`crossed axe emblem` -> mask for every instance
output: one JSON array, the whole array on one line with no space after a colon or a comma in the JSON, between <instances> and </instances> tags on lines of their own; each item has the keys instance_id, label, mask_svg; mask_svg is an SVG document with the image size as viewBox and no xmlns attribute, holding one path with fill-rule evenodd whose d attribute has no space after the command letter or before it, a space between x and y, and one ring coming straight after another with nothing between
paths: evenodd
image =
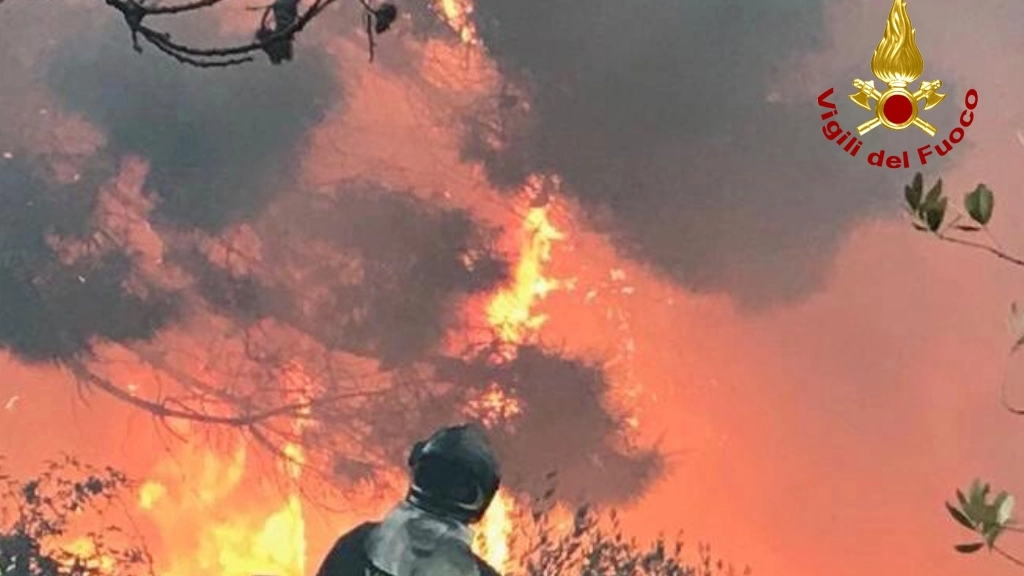
<instances>
[{"instance_id":1,"label":"crossed axe emblem","mask_svg":"<svg viewBox=\"0 0 1024 576\"><path fill-rule=\"evenodd\" d=\"M874 86L874 80L866 82L855 78L852 85L860 91L850 96L851 100L864 109L871 110L870 99L878 101L876 107L876 117L858 126L857 131L861 136L880 125L885 124L895 129L903 129L904 125L895 126L884 118L884 101L891 97L898 96L907 98L911 101L912 113L912 119L909 123L917 126L930 136L934 136L937 131L934 126L917 116L917 101L925 100L924 110L929 110L940 103L947 95L935 93L943 86L941 80L929 81L922 81L920 89L913 93L900 86L892 86L883 93L878 91Z\"/></svg>"}]
</instances>

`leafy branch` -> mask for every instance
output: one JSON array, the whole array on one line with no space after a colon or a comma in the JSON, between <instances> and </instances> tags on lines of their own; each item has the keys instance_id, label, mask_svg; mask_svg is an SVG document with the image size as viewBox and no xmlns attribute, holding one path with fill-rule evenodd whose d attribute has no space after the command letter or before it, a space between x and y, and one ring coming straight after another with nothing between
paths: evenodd
<instances>
[{"instance_id":1,"label":"leafy branch","mask_svg":"<svg viewBox=\"0 0 1024 576\"><path fill-rule=\"evenodd\" d=\"M1001 259L1018 266L1024 266L1024 259L1006 252L995 239L988 227L994 208L994 193L984 184L979 184L975 189L964 196L963 204L966 214L948 203L948 197L944 195L943 183L940 177L925 195L922 173L917 173L911 184L905 187L905 198L912 224L917 230L933 234L940 240L985 251ZM980 241L972 238L980 232L984 234L986 240ZM947 220L951 208L953 217Z\"/></svg>"},{"instance_id":2,"label":"leafy branch","mask_svg":"<svg viewBox=\"0 0 1024 576\"><path fill-rule=\"evenodd\" d=\"M121 495L133 485L124 474L111 468L98 469L81 463L69 456L61 460L48 462L43 472L29 479L17 479L7 474L0 457L0 574L10 576L153 576L152 560L140 535L125 510Z\"/></svg>"},{"instance_id":3,"label":"leafy branch","mask_svg":"<svg viewBox=\"0 0 1024 576\"><path fill-rule=\"evenodd\" d=\"M707 543L697 543L692 554L685 548L681 533L673 537L658 536L654 541L644 542L628 537L615 510L603 510L584 504L572 510L556 507L554 473L549 473L550 488L539 498L520 501L513 519L516 527L509 540L511 576L546 576L555 574L573 576L749 576L754 572L748 567L742 568L716 557Z\"/></svg>"},{"instance_id":4,"label":"leafy branch","mask_svg":"<svg viewBox=\"0 0 1024 576\"><path fill-rule=\"evenodd\" d=\"M984 184L978 184L974 190L964 195L963 202L964 212L953 206L953 217L947 220L948 210L951 206L944 194L941 177L925 194L922 173L917 173L910 185L905 186L906 207L915 229L933 235L940 240L986 252L1004 261L1019 267L1024 267L1024 259L1006 251L991 232L988 225L993 215L995 200L993 192ZM1024 344L1024 310L1013 302L1009 319L1014 341L1009 353L1014 355ZM1014 414L1024 416L1024 408L1014 407L1008 400L1007 383L1004 379L1001 399L1005 409Z\"/></svg>"},{"instance_id":5,"label":"leafy branch","mask_svg":"<svg viewBox=\"0 0 1024 576\"><path fill-rule=\"evenodd\" d=\"M1006 532L1023 532L1012 517L1015 504L1015 497L1004 491L1000 492L989 502L991 489L989 484L975 480L968 491L969 495L965 496L961 490L956 490L957 506L948 502L944 505L954 520L980 537L980 541L956 545L955 549L962 554L971 554L985 548L997 553L1009 561L1024 568L1024 559L1013 555L998 546L998 538Z\"/></svg>"},{"instance_id":6,"label":"leafy branch","mask_svg":"<svg viewBox=\"0 0 1024 576\"><path fill-rule=\"evenodd\" d=\"M984 184L978 184L974 190L963 196L963 211L949 204L948 197L944 195L942 182L939 178L926 193L922 173L917 173L910 185L905 186L904 198L915 229L933 235L940 240L986 252L1016 266L1024 267L1024 259L1005 251L988 228L995 208L994 193ZM956 545L955 550L963 554L971 554L985 548L1019 567L1024 568L1024 558L1011 554L998 545L1000 536L1007 532L1024 532L1012 517L1015 501L1014 497L1005 491L999 493L990 501L991 485L974 480L966 497L960 489L956 491L956 505L946 502L946 509L957 523L976 534L981 540ZM1015 303L1011 305L1010 323L1014 333L1014 342L1009 353L1014 355L1024 344L1024 313ZM1007 400L1007 383L1004 379L1002 387L1002 401L1005 408L1013 414L1024 415L1024 409L1014 408ZM953 218L947 218L951 208Z\"/></svg>"}]
</instances>

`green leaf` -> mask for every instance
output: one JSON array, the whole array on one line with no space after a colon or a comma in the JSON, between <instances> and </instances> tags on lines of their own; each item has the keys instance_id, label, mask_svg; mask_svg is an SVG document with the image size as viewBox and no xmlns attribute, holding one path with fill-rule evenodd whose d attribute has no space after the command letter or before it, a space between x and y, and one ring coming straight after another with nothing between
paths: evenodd
<instances>
[{"instance_id":1,"label":"green leaf","mask_svg":"<svg viewBox=\"0 0 1024 576\"><path fill-rule=\"evenodd\" d=\"M973 522L962 512L948 503L945 503L947 510L952 517L959 523L970 530L974 531L976 528Z\"/></svg>"},{"instance_id":2,"label":"green leaf","mask_svg":"<svg viewBox=\"0 0 1024 576\"><path fill-rule=\"evenodd\" d=\"M977 478L972 481L972 484L970 489L971 499L974 500L980 498L983 490L983 485L980 479Z\"/></svg>"},{"instance_id":3,"label":"green leaf","mask_svg":"<svg viewBox=\"0 0 1024 576\"><path fill-rule=\"evenodd\" d=\"M940 177L936 182L929 191L924 201L924 205L929 205L934 204L939 201L942 196L942 180Z\"/></svg>"},{"instance_id":4,"label":"green leaf","mask_svg":"<svg viewBox=\"0 0 1024 576\"><path fill-rule=\"evenodd\" d=\"M1003 528L1000 526L992 526L984 531L983 536L986 544L990 549L994 546L996 541L1003 531Z\"/></svg>"},{"instance_id":5,"label":"green leaf","mask_svg":"<svg viewBox=\"0 0 1024 576\"><path fill-rule=\"evenodd\" d=\"M968 505L965 509L969 517L976 520L980 519L978 514L982 511L985 504L984 499L982 485L980 479L975 479L969 488Z\"/></svg>"},{"instance_id":6,"label":"green leaf","mask_svg":"<svg viewBox=\"0 0 1024 576\"><path fill-rule=\"evenodd\" d=\"M965 496L961 490L957 489L956 492L957 499L960 505L963 510L968 510L968 501Z\"/></svg>"},{"instance_id":7,"label":"green leaf","mask_svg":"<svg viewBox=\"0 0 1024 576\"><path fill-rule=\"evenodd\" d=\"M908 205L911 209L916 212L920 206L922 195L921 189L913 186L905 186L905 198Z\"/></svg>"},{"instance_id":8,"label":"green leaf","mask_svg":"<svg viewBox=\"0 0 1024 576\"><path fill-rule=\"evenodd\" d=\"M916 195L920 198L923 192L923 175L921 172L917 172L914 177L912 182L912 186L915 191Z\"/></svg>"},{"instance_id":9,"label":"green leaf","mask_svg":"<svg viewBox=\"0 0 1024 576\"><path fill-rule=\"evenodd\" d=\"M1000 500L997 500L997 522L1001 525L1005 526L1011 519L1015 504L1015 500L1013 496L1008 494Z\"/></svg>"},{"instance_id":10,"label":"green leaf","mask_svg":"<svg viewBox=\"0 0 1024 576\"><path fill-rule=\"evenodd\" d=\"M984 547L984 543L980 543L961 544L955 546L956 551L965 554L970 554L976 552Z\"/></svg>"},{"instance_id":11,"label":"green leaf","mask_svg":"<svg viewBox=\"0 0 1024 576\"><path fill-rule=\"evenodd\" d=\"M964 206L968 214L973 220L978 221L980 217L980 195L977 189L964 195Z\"/></svg>"},{"instance_id":12,"label":"green leaf","mask_svg":"<svg viewBox=\"0 0 1024 576\"><path fill-rule=\"evenodd\" d=\"M974 191L968 194L965 198L965 207L973 220L983 225L987 224L992 216L994 208L994 193L983 184L979 184Z\"/></svg>"},{"instance_id":13,"label":"green leaf","mask_svg":"<svg viewBox=\"0 0 1024 576\"><path fill-rule=\"evenodd\" d=\"M925 217L929 230L936 232L941 226L944 219L948 199L944 197L930 204L926 203L928 207L926 210Z\"/></svg>"},{"instance_id":14,"label":"green leaf","mask_svg":"<svg viewBox=\"0 0 1024 576\"><path fill-rule=\"evenodd\" d=\"M996 496L994 500L992 505L993 509L998 509L1002 504L1005 499L1009 497L1009 493L1005 491L1000 491Z\"/></svg>"}]
</instances>

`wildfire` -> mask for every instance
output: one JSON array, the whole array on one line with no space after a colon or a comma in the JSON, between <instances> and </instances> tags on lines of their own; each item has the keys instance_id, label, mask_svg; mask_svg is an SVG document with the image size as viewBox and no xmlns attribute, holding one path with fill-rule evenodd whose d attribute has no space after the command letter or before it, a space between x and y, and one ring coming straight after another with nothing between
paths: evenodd
<instances>
[{"instance_id":1,"label":"wildfire","mask_svg":"<svg viewBox=\"0 0 1024 576\"><path fill-rule=\"evenodd\" d=\"M520 402L514 397L506 393L497 385L492 383L485 393L469 402L466 411L468 415L479 420L487 427L491 428L503 422L508 422L520 414L523 408Z\"/></svg>"},{"instance_id":2,"label":"wildfire","mask_svg":"<svg viewBox=\"0 0 1024 576\"><path fill-rule=\"evenodd\" d=\"M457 33L464 44L471 45L479 44L479 37L475 26L472 20L473 5L471 0L438 0L434 8L450 28Z\"/></svg>"},{"instance_id":3,"label":"wildfire","mask_svg":"<svg viewBox=\"0 0 1024 576\"><path fill-rule=\"evenodd\" d=\"M505 492L499 492L492 503L482 528L483 548L484 555L490 565L496 568L499 573L506 573L509 556L509 540L512 533L512 527L511 516L514 509L514 503L511 497Z\"/></svg>"},{"instance_id":4,"label":"wildfire","mask_svg":"<svg viewBox=\"0 0 1024 576\"><path fill-rule=\"evenodd\" d=\"M551 222L548 202L535 202L539 195L530 194L527 210L519 227L518 258L511 283L496 294L485 309L488 322L500 343L506 345L502 355L504 361L514 360L516 350L515 345L529 342L534 338L547 319L545 315L535 313L534 306L562 284L545 276L545 267L550 262L552 245L565 237ZM506 572L510 554L509 540L512 533L512 517L516 507L512 495L500 490L483 521L478 549L488 562L500 572ZM500 421L509 421L524 409L515 398L494 385L470 407L480 414L485 425L494 426ZM535 178L530 188L541 189L541 182Z\"/></svg>"},{"instance_id":5,"label":"wildfire","mask_svg":"<svg viewBox=\"0 0 1024 576\"><path fill-rule=\"evenodd\" d=\"M301 496L294 487L282 496L279 486L268 487L253 481L257 479L246 444L240 442L233 451L226 452L208 448L188 450L162 461L138 490L137 504L158 531L165 548L173 552L166 565L156 567L159 576L191 576L198 573L215 573L221 576L251 576L259 574L278 576L306 576L306 530ZM284 445L279 469L294 483L301 479L304 454L299 444L289 443ZM300 366L293 364L285 369L283 378L286 390L309 390L310 380ZM297 420L295 432L300 434L307 421Z\"/></svg>"},{"instance_id":6,"label":"wildfire","mask_svg":"<svg viewBox=\"0 0 1024 576\"><path fill-rule=\"evenodd\" d=\"M73 556L79 562L85 561L77 569L84 569L92 571L98 574L112 574L117 562L115 558L101 553L97 547L96 542L88 538L83 537L74 540L61 548L65 551ZM65 567L70 571L76 569L70 563Z\"/></svg>"},{"instance_id":7,"label":"wildfire","mask_svg":"<svg viewBox=\"0 0 1024 576\"><path fill-rule=\"evenodd\" d=\"M221 576L306 576L307 531L302 498L296 489L284 491L277 485L267 486L255 452L242 442L225 447L202 443L183 446L156 463L136 493L136 507L156 535L153 543L158 549L156 573L162 576L189 576L213 572ZM550 204L537 202L532 192L524 203L516 226L509 228L517 259L510 282L488 299L482 311L498 342L509 345L499 362L514 360L515 345L532 341L547 319L534 308L562 284L544 275L554 244L564 236L551 221ZM515 501L511 494L500 490L480 526L476 548L489 563L503 573L508 570ZM468 406L484 424L491 427L510 422L525 409L514 393L494 385ZM305 455L298 440L310 420L297 418L293 443L285 444L278 464L282 475L297 483L302 477ZM294 363L281 370L281 389L290 395L288 403L300 402L312 393L313 382L300 365ZM196 428L175 424L175 434L188 438L201 436ZM541 182L535 179L527 193L538 190Z\"/></svg>"},{"instance_id":8,"label":"wildfire","mask_svg":"<svg viewBox=\"0 0 1024 576\"><path fill-rule=\"evenodd\" d=\"M547 320L547 315L535 314L532 310L536 302L543 299L553 290L559 287L559 282L546 278L543 273L544 266L550 261L552 244L564 238L563 234L550 222L547 207L531 207L525 216L522 227L521 254L514 273L514 283L497 294L488 307L487 312L489 324L495 329L500 340L510 344L526 342L535 335Z\"/></svg>"}]
</instances>

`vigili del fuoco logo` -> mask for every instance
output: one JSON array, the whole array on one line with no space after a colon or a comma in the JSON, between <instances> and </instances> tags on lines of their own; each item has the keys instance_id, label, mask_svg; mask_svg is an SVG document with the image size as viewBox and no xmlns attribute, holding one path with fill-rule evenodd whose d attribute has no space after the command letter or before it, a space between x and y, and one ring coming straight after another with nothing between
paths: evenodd
<instances>
[{"instance_id":1,"label":"vigili del fuoco logo","mask_svg":"<svg viewBox=\"0 0 1024 576\"><path fill-rule=\"evenodd\" d=\"M924 63L922 55L916 44L915 32L908 15L905 0L895 0L890 12L883 37L874 51L871 62L872 73L888 87L880 92L875 86L874 79L866 82L855 78L853 85L857 92L848 97L860 107L870 111L874 103L874 116L856 127L858 136L863 136L880 126L893 130L902 130L912 127L919 129L929 138L936 137L937 129L919 114L940 104L947 95L938 93L942 86L942 80L922 81L918 90L912 92L907 87L924 73ZM934 154L945 156L965 137L965 131L974 121L973 111L978 105L978 92L971 88L966 94L963 111L956 126L937 144L928 143L916 149L915 155L921 166L926 165L928 157ZM834 88L829 88L817 98L819 106L828 110L820 116L828 122L821 128L824 136L838 145L852 157L857 157L864 142L843 129L836 119L828 120L839 114L836 105L828 100L834 92ZM906 150L888 155L883 146L867 154L867 162L873 166L893 168L909 168L911 164L910 152Z\"/></svg>"}]
</instances>

